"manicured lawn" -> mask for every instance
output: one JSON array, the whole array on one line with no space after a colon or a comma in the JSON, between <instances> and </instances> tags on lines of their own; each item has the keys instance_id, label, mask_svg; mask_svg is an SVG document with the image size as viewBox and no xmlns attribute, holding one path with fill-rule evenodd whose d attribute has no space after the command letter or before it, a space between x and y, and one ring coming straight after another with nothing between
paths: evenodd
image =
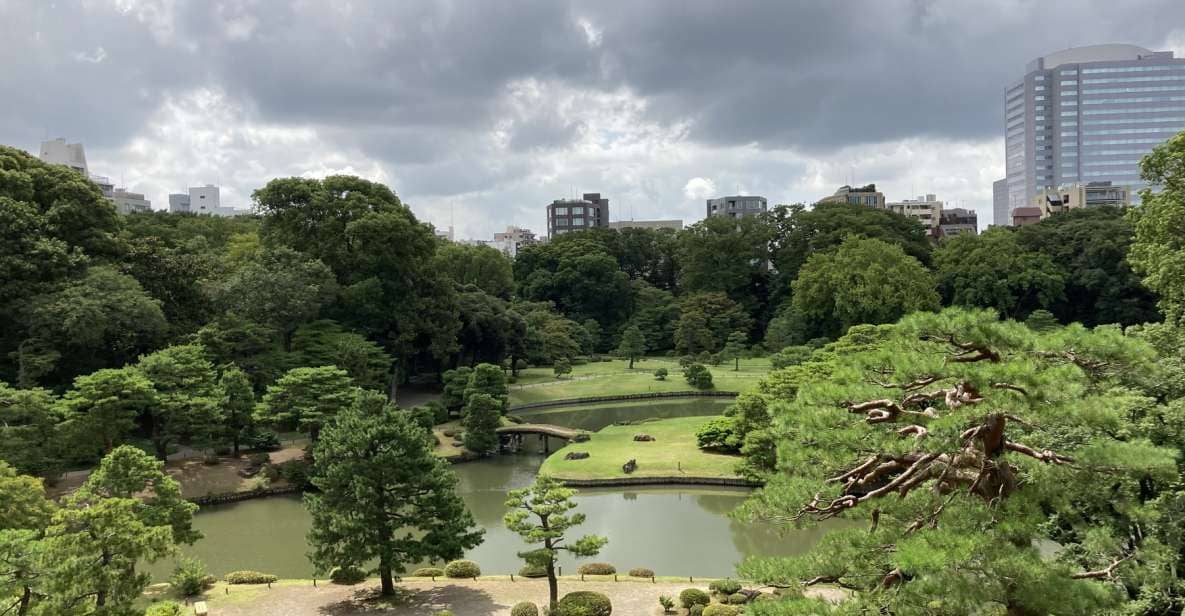
<instances>
[{"instance_id":1,"label":"manicured lawn","mask_svg":"<svg viewBox=\"0 0 1185 616\"><path fill-rule=\"evenodd\" d=\"M510 387L510 404L514 404L586 397L653 392L687 391L692 389L682 377L682 370L676 358L662 357L637 361L633 370L628 369L628 361L593 362L573 366L573 372L559 380L555 378L550 367L531 368L519 371L518 381ZM743 392L754 388L761 377L771 370L768 358L741 359L739 371L734 371L732 362L716 366L710 366L716 390ZM669 374L665 381L657 381L652 374L659 368L666 368Z\"/></svg>"},{"instance_id":2,"label":"manicured lawn","mask_svg":"<svg viewBox=\"0 0 1185 616\"><path fill-rule=\"evenodd\" d=\"M735 468L741 458L734 456L703 452L696 446L695 433L711 417L682 417L628 425L616 425L607 427L593 435L589 442L573 443L552 454L541 467L540 474L548 474L560 479L588 480L627 477L666 477L729 478L736 477ZM578 451L590 452L590 457L582 460L564 460L566 453ZM627 475L622 470L622 464L634 458L639 465L633 474ZM638 442L633 440L634 435L645 433L657 439L652 442Z\"/></svg>"}]
</instances>

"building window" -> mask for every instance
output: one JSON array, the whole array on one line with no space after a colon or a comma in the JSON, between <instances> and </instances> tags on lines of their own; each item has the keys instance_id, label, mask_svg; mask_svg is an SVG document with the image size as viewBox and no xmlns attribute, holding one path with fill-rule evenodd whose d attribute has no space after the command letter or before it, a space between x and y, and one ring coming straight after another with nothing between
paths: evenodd
<instances>
[{"instance_id":1,"label":"building window","mask_svg":"<svg viewBox=\"0 0 1185 616\"><path fill-rule=\"evenodd\" d=\"M569 215L569 207L557 207L553 209L555 210L555 215Z\"/></svg>"}]
</instances>

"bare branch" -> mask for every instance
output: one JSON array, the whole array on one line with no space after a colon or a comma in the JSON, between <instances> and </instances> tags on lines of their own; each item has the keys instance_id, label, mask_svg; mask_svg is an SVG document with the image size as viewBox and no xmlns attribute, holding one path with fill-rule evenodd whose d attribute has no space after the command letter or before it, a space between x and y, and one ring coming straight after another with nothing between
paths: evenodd
<instances>
[{"instance_id":1,"label":"bare branch","mask_svg":"<svg viewBox=\"0 0 1185 616\"><path fill-rule=\"evenodd\" d=\"M1070 464L1075 461L1071 458L1054 452L1050 450L1044 450L1039 452L1032 448L1016 442L1009 441L1004 444L1006 450L1017 452L1046 463L1061 464Z\"/></svg>"},{"instance_id":2,"label":"bare branch","mask_svg":"<svg viewBox=\"0 0 1185 616\"><path fill-rule=\"evenodd\" d=\"M1134 557L1135 553L1133 552L1113 561L1110 565L1103 569L1099 570L1082 572L1070 575L1072 579L1114 579L1115 570L1124 562Z\"/></svg>"},{"instance_id":3,"label":"bare branch","mask_svg":"<svg viewBox=\"0 0 1185 616\"><path fill-rule=\"evenodd\" d=\"M1026 389L1022 387L1008 383L1002 382L992 383L991 387L998 389L1001 389L1013 391L1027 397L1029 395Z\"/></svg>"},{"instance_id":4,"label":"bare branch","mask_svg":"<svg viewBox=\"0 0 1185 616\"><path fill-rule=\"evenodd\" d=\"M928 429L920 425L915 424L903 427L897 430L897 434L902 436L913 435L916 440L920 440L928 435Z\"/></svg>"}]
</instances>

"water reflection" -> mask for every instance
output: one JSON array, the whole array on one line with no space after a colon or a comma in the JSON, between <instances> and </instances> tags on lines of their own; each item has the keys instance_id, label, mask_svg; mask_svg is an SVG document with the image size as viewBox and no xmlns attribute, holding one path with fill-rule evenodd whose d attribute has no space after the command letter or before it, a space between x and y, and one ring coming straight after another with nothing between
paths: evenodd
<instances>
[{"instance_id":1,"label":"water reflection","mask_svg":"<svg viewBox=\"0 0 1185 616\"><path fill-rule=\"evenodd\" d=\"M580 531L608 536L610 541L597 560L615 564L623 572L633 567L649 567L661 575L734 576L736 564L749 555L793 555L812 546L824 531L820 529L793 531L780 535L771 525L739 523L726 515L742 503L749 490L737 488L654 487L625 490L606 488L580 490L575 500L588 519ZM194 522L206 538L183 551L203 561L212 574L221 575L231 570L254 569L286 577L310 577L313 573L306 556L310 520L298 497L274 497L203 509ZM526 547L518 536L502 527L507 491L531 484L544 457L537 454L507 455L456 466L460 492L478 525L487 530L483 544L466 554L490 574L517 572L522 563L515 555ZM563 415L550 413L549 423L578 424L590 420L586 412L568 422ZM679 412L690 414L719 413L719 405L680 408ZM173 563L159 563L150 569L158 580L168 576ZM574 562L563 561L566 571L574 571ZM638 408L619 412L637 415ZM675 404L663 409L672 412Z\"/></svg>"}]
</instances>

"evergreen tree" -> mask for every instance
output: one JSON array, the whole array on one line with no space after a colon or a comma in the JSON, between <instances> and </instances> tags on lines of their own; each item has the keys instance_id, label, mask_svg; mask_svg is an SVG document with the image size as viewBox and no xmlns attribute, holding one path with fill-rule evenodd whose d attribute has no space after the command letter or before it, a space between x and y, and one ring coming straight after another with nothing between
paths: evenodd
<instances>
[{"instance_id":1,"label":"evergreen tree","mask_svg":"<svg viewBox=\"0 0 1185 616\"><path fill-rule=\"evenodd\" d=\"M734 371L739 371L739 360L747 351L748 336L743 332L737 331L729 334L724 347L721 351L722 360L734 360Z\"/></svg>"},{"instance_id":2,"label":"evergreen tree","mask_svg":"<svg viewBox=\"0 0 1185 616\"><path fill-rule=\"evenodd\" d=\"M796 598L773 613L796 614L818 613L1069 614L1102 613L1125 600L1112 580L1156 575L1147 563L1162 563L1165 545L1146 522L1157 515L1147 496L1176 480L1175 452L1153 444L1137 428L1116 430L1151 401L1122 386L1123 378L1149 370L1149 348L1113 329L1088 330L1076 325L1041 334L1015 322L1000 322L994 312L950 309L938 314L917 313L894 325L858 328L805 363L770 376L790 380L785 387L768 378L759 389L773 394L770 409L778 441L777 472L766 475L768 485L745 506L744 515L810 525L832 517L867 518L870 528L833 529L806 555L784 559L751 559L740 568L743 576L765 583L833 583L855 591L840 607ZM1044 556L1038 546L1051 540L1062 547L1055 557Z\"/></svg>"},{"instance_id":3,"label":"evergreen tree","mask_svg":"<svg viewBox=\"0 0 1185 616\"><path fill-rule=\"evenodd\" d=\"M297 368L289 371L267 390L256 413L260 420L307 431L311 439L315 444L322 428L339 412L352 404L357 391L347 372L334 366L322 366L311 368Z\"/></svg>"},{"instance_id":4,"label":"evergreen tree","mask_svg":"<svg viewBox=\"0 0 1185 616\"><path fill-rule=\"evenodd\" d=\"M498 437L495 430L500 425L501 405L499 401L486 393L474 393L468 397L462 420L462 424L465 429L463 441L466 448L478 454L486 454L495 451L498 445Z\"/></svg>"},{"instance_id":5,"label":"evergreen tree","mask_svg":"<svg viewBox=\"0 0 1185 616\"><path fill-rule=\"evenodd\" d=\"M640 329L637 325L631 325L623 332L621 342L616 352L620 356L628 359L629 363L628 368L633 369L635 360L643 356L646 350L646 340Z\"/></svg>"},{"instance_id":6,"label":"evergreen tree","mask_svg":"<svg viewBox=\"0 0 1185 616\"><path fill-rule=\"evenodd\" d=\"M377 392L365 391L327 427L316 445L312 484L318 489L305 495L305 503L314 521L308 538L313 549L309 557L321 573L336 567L365 567L372 562L380 577L383 596L394 594L393 575L404 573L407 565L427 561L455 559L481 542L482 531L474 529L474 521L456 491L457 480L448 463L433 454L428 445L425 432Z\"/></svg>"},{"instance_id":7,"label":"evergreen tree","mask_svg":"<svg viewBox=\"0 0 1185 616\"><path fill-rule=\"evenodd\" d=\"M218 387L217 377L212 365L206 358L204 349L199 345L190 344L169 347L143 357L137 366L153 385L156 400L148 407L144 420L158 459L166 461L169 446L186 437L203 439L215 431L222 414L220 403L222 394Z\"/></svg>"},{"instance_id":8,"label":"evergreen tree","mask_svg":"<svg viewBox=\"0 0 1185 616\"><path fill-rule=\"evenodd\" d=\"M241 438L253 429L254 425L253 413L255 405L255 396L248 375L239 368L233 364L223 368L219 381L219 385L222 392L222 404L225 420L225 430L232 444L232 454L238 458Z\"/></svg>"},{"instance_id":9,"label":"evergreen tree","mask_svg":"<svg viewBox=\"0 0 1185 616\"><path fill-rule=\"evenodd\" d=\"M607 542L606 538L594 535L587 535L575 540L565 536L571 529L584 523L586 515L579 513L569 513L578 506L571 500L577 491L564 487L557 481L546 475L539 475L532 486L509 492L506 504L511 510L505 515L504 522L507 528L521 536L527 544L541 546L518 555L529 565L542 568L546 571L549 587L549 609L555 613L558 596L558 584L556 574L556 562L561 551L566 551L574 557L587 557L596 555Z\"/></svg>"},{"instance_id":10,"label":"evergreen tree","mask_svg":"<svg viewBox=\"0 0 1185 616\"><path fill-rule=\"evenodd\" d=\"M487 394L497 402L499 413L504 414L507 410L509 391L505 373L498 365L488 364L478 364L473 370L469 377L464 393L464 402L467 408L469 399L475 394Z\"/></svg>"},{"instance_id":11,"label":"evergreen tree","mask_svg":"<svg viewBox=\"0 0 1185 616\"><path fill-rule=\"evenodd\" d=\"M66 393L61 402L62 412L66 419L63 429L85 449L107 453L123 442L126 437L136 426L136 419L155 403L155 392L151 383L135 366L116 369L104 369L75 379L73 388Z\"/></svg>"}]
</instances>

